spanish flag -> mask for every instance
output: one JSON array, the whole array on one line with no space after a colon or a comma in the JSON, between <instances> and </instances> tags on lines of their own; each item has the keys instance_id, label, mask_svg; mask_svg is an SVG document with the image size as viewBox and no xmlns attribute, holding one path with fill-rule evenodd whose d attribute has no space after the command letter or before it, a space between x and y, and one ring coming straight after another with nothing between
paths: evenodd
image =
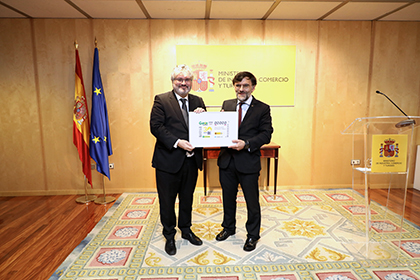
<instances>
[{"instance_id":1,"label":"spanish flag","mask_svg":"<svg viewBox=\"0 0 420 280\"><path fill-rule=\"evenodd\" d=\"M81 68L80 63L78 50L76 48L76 56L75 79L75 96L73 116L73 144L78 148L79 157L82 162L83 172L87 179L89 184L92 185L91 166L90 161L89 148L90 130L88 109L84 86Z\"/></svg>"}]
</instances>

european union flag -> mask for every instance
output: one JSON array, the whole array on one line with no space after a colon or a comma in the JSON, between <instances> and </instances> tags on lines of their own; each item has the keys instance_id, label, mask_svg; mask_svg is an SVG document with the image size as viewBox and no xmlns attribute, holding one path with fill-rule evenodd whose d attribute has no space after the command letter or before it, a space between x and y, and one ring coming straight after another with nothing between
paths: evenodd
<instances>
[{"instance_id":1,"label":"european union flag","mask_svg":"<svg viewBox=\"0 0 420 280\"><path fill-rule=\"evenodd\" d=\"M92 93L91 127L90 136L90 155L97 165L97 171L108 177L110 180L109 162L108 157L113 154L112 149L107 109L106 103L99 67L99 60L98 49L95 47L94 55L93 70Z\"/></svg>"}]
</instances>

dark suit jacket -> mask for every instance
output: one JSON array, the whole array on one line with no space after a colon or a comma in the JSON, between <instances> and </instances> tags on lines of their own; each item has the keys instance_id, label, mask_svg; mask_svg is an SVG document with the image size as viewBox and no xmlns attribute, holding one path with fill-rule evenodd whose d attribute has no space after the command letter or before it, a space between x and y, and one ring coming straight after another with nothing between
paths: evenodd
<instances>
[{"instance_id":1,"label":"dark suit jacket","mask_svg":"<svg viewBox=\"0 0 420 280\"><path fill-rule=\"evenodd\" d=\"M155 96L155 98L151 113L150 124L151 133L156 137L156 142L152 162L153 167L166 172L175 173L179 171L183 164L186 157L186 151L180 148L173 148L175 142L179 139L189 140L189 133L187 125L184 120L179 103L173 91L169 91ZM189 105L189 111L193 111L198 107L206 109L205 105L201 97L190 94L188 95ZM196 160L198 168L202 170L202 161L203 157L201 148L196 148L194 151L194 156Z\"/></svg>"},{"instance_id":2,"label":"dark suit jacket","mask_svg":"<svg viewBox=\"0 0 420 280\"><path fill-rule=\"evenodd\" d=\"M239 151L226 148L222 148L218 158L218 166L223 169L227 167L231 158L235 161L236 168L239 172L246 173L255 173L261 171L260 155L261 157L260 148L261 146L270 142L273 131L272 122L270 111L270 107L266 104L258 100L254 97L239 128L238 138L242 140L248 140L250 145L250 150L246 149ZM237 99L225 100L222 106L222 110L227 111L236 111L237 103Z\"/></svg>"}]
</instances>

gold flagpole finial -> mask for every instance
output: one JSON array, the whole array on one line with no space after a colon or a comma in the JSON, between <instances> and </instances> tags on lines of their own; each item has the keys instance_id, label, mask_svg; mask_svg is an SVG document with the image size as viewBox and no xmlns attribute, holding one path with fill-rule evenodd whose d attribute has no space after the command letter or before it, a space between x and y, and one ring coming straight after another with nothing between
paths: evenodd
<instances>
[{"instance_id":1,"label":"gold flagpole finial","mask_svg":"<svg viewBox=\"0 0 420 280\"><path fill-rule=\"evenodd\" d=\"M75 49L77 50L78 48L78 44L76 39L74 42Z\"/></svg>"},{"instance_id":2,"label":"gold flagpole finial","mask_svg":"<svg viewBox=\"0 0 420 280\"><path fill-rule=\"evenodd\" d=\"M95 48L97 48L97 40L95 36Z\"/></svg>"}]
</instances>

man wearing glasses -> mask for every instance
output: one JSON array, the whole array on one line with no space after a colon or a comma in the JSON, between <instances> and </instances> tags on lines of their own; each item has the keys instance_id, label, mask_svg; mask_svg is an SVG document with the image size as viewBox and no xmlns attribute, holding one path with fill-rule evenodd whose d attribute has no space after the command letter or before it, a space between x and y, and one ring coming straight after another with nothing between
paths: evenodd
<instances>
[{"instance_id":1,"label":"man wearing glasses","mask_svg":"<svg viewBox=\"0 0 420 280\"><path fill-rule=\"evenodd\" d=\"M248 217L246 224L247 236L243 249L246 251L250 251L254 250L260 237L261 215L259 200L259 190L258 185L259 173L261 169L260 156L260 147L270 142L273 131L271 114L269 105L262 102L253 97L252 93L254 92L257 82L256 78L251 72L239 72L232 80L234 88L237 98L224 101L222 107L222 111L238 111L238 139L233 141L232 145L226 148L222 148L218 158L219 174L219 178L222 189L224 215L222 225L223 229L216 237L216 241L222 241L227 239L230 235L234 235L236 231L236 201L238 189L240 183L246 202Z\"/></svg>"},{"instance_id":2,"label":"man wearing glasses","mask_svg":"<svg viewBox=\"0 0 420 280\"><path fill-rule=\"evenodd\" d=\"M181 237L188 240L192 245L202 245L202 241L190 229L191 223L193 196L198 175L198 169L202 170L202 149L193 147L189 141L188 113L193 111L197 113L205 111L206 107L201 97L190 94L193 77L191 69L185 65L180 65L174 68L171 77L173 90L155 96L150 119L150 126L151 132L156 138L152 164L156 172L156 182L160 207L160 216L163 229L163 234L166 239L165 250L168 255L175 255L177 250L175 242L176 226L175 202L177 195L179 200L178 227L181 231Z\"/></svg>"}]
</instances>

